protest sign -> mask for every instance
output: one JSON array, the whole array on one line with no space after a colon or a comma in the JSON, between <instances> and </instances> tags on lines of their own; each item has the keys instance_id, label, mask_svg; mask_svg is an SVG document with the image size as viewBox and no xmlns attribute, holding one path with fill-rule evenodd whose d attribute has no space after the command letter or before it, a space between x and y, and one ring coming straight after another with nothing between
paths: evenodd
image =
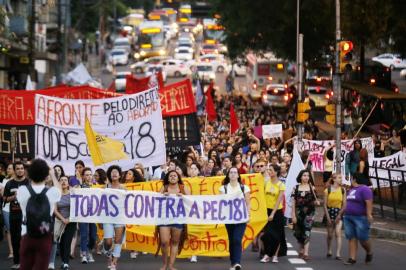
<instances>
[{"instance_id":1,"label":"protest sign","mask_svg":"<svg viewBox=\"0 0 406 270\"><path fill-rule=\"evenodd\" d=\"M125 152L129 155L129 160L114 161L101 166L105 168L112 164L116 164L126 170L133 167L135 163L141 163L145 166L152 166L164 164L166 160L161 110L157 90L154 88L137 94L98 100L77 100L57 98L41 95L36 95L35 104L35 126L36 156L45 160L52 166L58 164L63 166L67 174L74 175L74 169L72 165L78 159L83 160L86 165L92 164L86 140L84 129L86 116L88 118L95 132L121 142L125 144Z\"/></svg>"},{"instance_id":2,"label":"protest sign","mask_svg":"<svg viewBox=\"0 0 406 270\"><path fill-rule=\"evenodd\" d=\"M324 153L335 144L335 140L310 140L302 139L303 143L300 147L296 137L294 141L296 147L301 151L305 151L306 150L310 151L309 155L309 159L312 163L313 167L313 171L322 172L324 171ZM348 153L353 150L353 146L354 140L341 140L341 160L342 172L346 171L345 170L345 158ZM373 150L374 146L371 136L366 138L361 138L362 146L367 149L369 155L373 154Z\"/></svg>"},{"instance_id":3,"label":"protest sign","mask_svg":"<svg viewBox=\"0 0 406 270\"><path fill-rule=\"evenodd\" d=\"M248 214L244 194L207 195L190 195L178 196L174 194L166 196L160 193L143 191L126 191L115 189L102 189L97 188L89 190L77 189L73 189L70 198L71 202L70 215L70 220L75 222L94 223L105 223L143 225L193 224L216 224L221 223L228 224L247 223L249 212Z\"/></svg>"},{"instance_id":4,"label":"protest sign","mask_svg":"<svg viewBox=\"0 0 406 270\"><path fill-rule=\"evenodd\" d=\"M188 225L188 238L186 241L180 257L189 257L193 255L204 256L228 256L228 239L227 232L223 223L219 221L216 225ZM264 188L263 177L259 174L251 174L247 175L242 175L242 180L251 190L250 218L243 239L243 247L247 248L263 228L267 222L267 217L265 199L263 190ZM157 248L157 242L154 236L156 226L126 225L126 232L127 239L125 247L129 250L136 250L142 252L156 253ZM190 178L182 179L184 183L191 191L192 195L217 195L224 177L200 177L196 178ZM159 191L162 186L162 181L152 181L128 184L126 184L127 190Z\"/></svg>"},{"instance_id":5,"label":"protest sign","mask_svg":"<svg viewBox=\"0 0 406 270\"><path fill-rule=\"evenodd\" d=\"M35 149L34 146L35 132L34 126L26 125L22 126L0 125L0 157L6 159L11 159L12 153L12 128L15 127L16 129L15 146L16 144L15 151L15 158L21 158L19 159L25 158L30 159L34 157L34 153Z\"/></svg>"},{"instance_id":6,"label":"protest sign","mask_svg":"<svg viewBox=\"0 0 406 270\"><path fill-rule=\"evenodd\" d=\"M49 96L59 97L69 99L97 99L118 96L118 94L100 89L87 86L70 87L62 84L61 86L33 91L13 90L0 90L0 124L26 125L35 125L35 110L34 106L35 102L35 95L38 94ZM32 134L33 138L34 134Z\"/></svg>"},{"instance_id":7,"label":"protest sign","mask_svg":"<svg viewBox=\"0 0 406 270\"><path fill-rule=\"evenodd\" d=\"M282 124L273 124L271 125L262 125L262 135L264 139L273 138L278 138L276 137L282 138Z\"/></svg>"},{"instance_id":8,"label":"protest sign","mask_svg":"<svg viewBox=\"0 0 406 270\"><path fill-rule=\"evenodd\" d=\"M391 184L395 185L393 186L398 185L403 181L404 177L402 177L402 172L406 177L406 153L400 151L392 155L380 158L370 158L369 161L370 166L369 169L369 174L373 187L376 188L378 187L377 183L377 179L389 179L396 180ZM379 187L389 187L390 185L389 181L379 180ZM398 180L400 182L394 182Z\"/></svg>"}]
</instances>

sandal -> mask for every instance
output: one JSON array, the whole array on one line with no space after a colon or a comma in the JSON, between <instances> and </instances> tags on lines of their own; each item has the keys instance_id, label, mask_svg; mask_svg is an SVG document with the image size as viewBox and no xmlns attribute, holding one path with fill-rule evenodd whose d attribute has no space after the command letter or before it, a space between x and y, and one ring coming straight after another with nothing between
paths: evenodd
<instances>
[{"instance_id":1,"label":"sandal","mask_svg":"<svg viewBox=\"0 0 406 270\"><path fill-rule=\"evenodd\" d=\"M303 252L299 252L299 256L298 254L299 258L303 258L303 254L304 256Z\"/></svg>"},{"instance_id":2,"label":"sandal","mask_svg":"<svg viewBox=\"0 0 406 270\"><path fill-rule=\"evenodd\" d=\"M351 258L350 258L345 262L343 263L346 265L354 265L356 262L357 261Z\"/></svg>"},{"instance_id":3,"label":"sandal","mask_svg":"<svg viewBox=\"0 0 406 270\"><path fill-rule=\"evenodd\" d=\"M309 261L310 259L309 255L303 255L302 259L305 261Z\"/></svg>"},{"instance_id":4,"label":"sandal","mask_svg":"<svg viewBox=\"0 0 406 270\"><path fill-rule=\"evenodd\" d=\"M337 255L335 259L338 260L342 260L342 257L338 256Z\"/></svg>"},{"instance_id":5,"label":"sandal","mask_svg":"<svg viewBox=\"0 0 406 270\"><path fill-rule=\"evenodd\" d=\"M333 257L332 256L332 253L327 253L326 257L329 258Z\"/></svg>"}]
</instances>

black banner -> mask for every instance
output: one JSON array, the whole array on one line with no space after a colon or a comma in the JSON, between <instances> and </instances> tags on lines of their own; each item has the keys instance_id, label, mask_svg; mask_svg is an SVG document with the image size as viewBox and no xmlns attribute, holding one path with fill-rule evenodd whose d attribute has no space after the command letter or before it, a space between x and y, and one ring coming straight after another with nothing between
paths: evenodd
<instances>
[{"instance_id":1,"label":"black banner","mask_svg":"<svg viewBox=\"0 0 406 270\"><path fill-rule=\"evenodd\" d=\"M177 147L183 148L188 146L199 145L200 143L200 132L196 113L177 116L166 117L163 119L164 123L165 139L166 147L169 148Z\"/></svg>"},{"instance_id":2,"label":"black banner","mask_svg":"<svg viewBox=\"0 0 406 270\"><path fill-rule=\"evenodd\" d=\"M14 156L16 158L25 158L30 159L34 158L35 154L35 150L34 146L35 142L35 126L31 125L22 125L18 126L6 125L0 125L0 158L6 159L12 161L12 132L11 130L14 126L16 129L16 146Z\"/></svg>"}]
</instances>

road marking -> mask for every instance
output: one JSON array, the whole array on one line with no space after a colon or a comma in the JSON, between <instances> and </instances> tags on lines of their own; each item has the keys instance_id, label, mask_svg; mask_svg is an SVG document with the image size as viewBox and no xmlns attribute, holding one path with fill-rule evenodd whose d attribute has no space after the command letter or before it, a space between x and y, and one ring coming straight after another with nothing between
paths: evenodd
<instances>
[{"instance_id":1,"label":"road marking","mask_svg":"<svg viewBox=\"0 0 406 270\"><path fill-rule=\"evenodd\" d=\"M306 264L306 261L302 260L304 259L296 258L289 258L288 261L292 264Z\"/></svg>"},{"instance_id":2,"label":"road marking","mask_svg":"<svg viewBox=\"0 0 406 270\"><path fill-rule=\"evenodd\" d=\"M313 270L313 268L307 267L298 267L294 269L298 270Z\"/></svg>"},{"instance_id":3,"label":"road marking","mask_svg":"<svg viewBox=\"0 0 406 270\"><path fill-rule=\"evenodd\" d=\"M291 245L293 244L288 243L287 242L287 247L290 248L294 247Z\"/></svg>"},{"instance_id":4,"label":"road marking","mask_svg":"<svg viewBox=\"0 0 406 270\"><path fill-rule=\"evenodd\" d=\"M298 254L298 252L294 250L288 250L287 253L288 256L297 256Z\"/></svg>"}]
</instances>

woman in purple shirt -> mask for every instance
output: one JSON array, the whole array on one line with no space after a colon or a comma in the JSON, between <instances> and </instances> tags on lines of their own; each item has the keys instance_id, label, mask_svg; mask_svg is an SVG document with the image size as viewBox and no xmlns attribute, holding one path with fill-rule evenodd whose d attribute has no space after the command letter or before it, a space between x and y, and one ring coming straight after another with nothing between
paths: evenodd
<instances>
[{"instance_id":1,"label":"woman in purple shirt","mask_svg":"<svg viewBox=\"0 0 406 270\"><path fill-rule=\"evenodd\" d=\"M347 193L346 201L347 200L343 218L345 227L345 235L349 242L349 249L350 257L344 264L356 264L356 259L358 244L358 240L362 246L366 252L365 264L372 261L372 250L369 238L369 233L370 225L373 221L372 212L372 205L373 195L371 190L367 185L368 180L359 173L355 173L353 177L352 185L351 189Z\"/></svg>"}]
</instances>

